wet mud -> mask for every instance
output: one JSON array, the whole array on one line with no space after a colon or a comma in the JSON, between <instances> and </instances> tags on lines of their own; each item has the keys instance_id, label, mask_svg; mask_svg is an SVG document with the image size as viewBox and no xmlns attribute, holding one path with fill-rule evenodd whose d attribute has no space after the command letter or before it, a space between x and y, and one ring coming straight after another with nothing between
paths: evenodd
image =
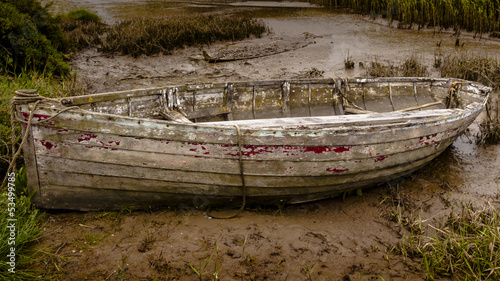
<instances>
[{"instance_id":1,"label":"wet mud","mask_svg":"<svg viewBox=\"0 0 500 281\"><path fill-rule=\"evenodd\" d=\"M404 226L398 218L408 219L412 214L420 214L426 225L438 225L451 209L469 202L476 206L488 204L500 207L500 146L484 146L475 144L479 133L477 121L441 155L425 167L406 178L334 199L297 205L246 208L238 217L228 220L211 219L204 210L183 206L173 206L162 210L109 212L47 212L42 217L45 235L34 248L47 248L53 254L38 265L41 269L53 272L61 279L74 280L360 280L425 280L425 274L418 258L401 256L396 249L406 236ZM105 56L93 48L74 55L71 65L90 93L204 81L228 81L258 79L286 79L302 77L343 77L364 76L364 69L359 65L373 60L395 62L414 54L427 63L432 75L439 75L432 67L435 56L466 52L499 53L500 42L461 35L462 47L455 47L455 38L448 32L399 30L382 21L315 8L267 7L274 10L257 11L272 32L264 37L177 50L174 54L135 58L117 55ZM153 7L149 11L185 9L216 9L212 3L197 3L186 6L162 1L68 1L64 4L89 8L110 22L131 16L124 7L136 7L137 12L146 11L145 4ZM205 52L212 54L235 45L251 47L277 41L289 42L287 50L253 58L214 63L199 58ZM357 64L353 70L345 70L344 59L349 56ZM219 215L235 213L234 209L218 209L209 211ZM295 42L308 42L299 48L292 47Z\"/></svg>"}]
</instances>

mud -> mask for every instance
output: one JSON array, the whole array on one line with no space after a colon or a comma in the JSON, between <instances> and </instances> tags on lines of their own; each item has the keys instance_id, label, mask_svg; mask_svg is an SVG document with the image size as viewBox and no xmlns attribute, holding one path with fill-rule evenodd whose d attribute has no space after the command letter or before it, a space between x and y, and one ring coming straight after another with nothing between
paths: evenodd
<instances>
[{"instance_id":1,"label":"mud","mask_svg":"<svg viewBox=\"0 0 500 281\"><path fill-rule=\"evenodd\" d=\"M397 218L410 219L412 214L420 214L425 224L438 225L451 209L467 201L479 206L489 203L500 207L500 146L478 146L474 137L479 134L477 122L439 157L422 169L403 179L339 198L298 205L246 209L236 218L228 220L211 219L204 211L176 205L164 210L80 213L47 212L42 217L45 236L33 247L55 254L47 257L36 266L56 275L57 279L80 280L370 280L425 280L425 273L417 257L398 255L397 245L403 241L407 231ZM450 32L399 30L382 21L356 15L349 15L311 7L263 7L231 7L233 12L256 12L271 29L273 33L241 42L229 42L178 50L173 55L132 58L116 55L104 56L92 48L76 54L70 63L90 93L191 82L260 79L283 79L314 76L334 77L363 76L365 71L359 64L374 60L398 62L412 54L418 56L428 64L432 75L439 75L432 67L434 57L469 51L496 54L500 49L500 41L475 38L464 33L460 38L464 47L455 47L455 39ZM182 5L176 2L154 1L68 1L54 7L62 10L71 5L90 8L110 22L131 16L132 6L138 14L156 11L192 11L203 12L221 8L210 3ZM205 52L210 53L239 44L249 46L278 41L288 43L307 41L311 44L257 58L217 63L191 59ZM348 56L356 63L354 70L345 70L344 61ZM209 210L220 215L235 213L233 209Z\"/></svg>"}]
</instances>

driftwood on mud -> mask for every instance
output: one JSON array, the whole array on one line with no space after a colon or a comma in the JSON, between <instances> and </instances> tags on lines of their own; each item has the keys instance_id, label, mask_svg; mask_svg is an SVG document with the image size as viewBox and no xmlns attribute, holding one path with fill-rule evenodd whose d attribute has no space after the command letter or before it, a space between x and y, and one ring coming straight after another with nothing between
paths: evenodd
<instances>
[{"instance_id":1,"label":"driftwood on mud","mask_svg":"<svg viewBox=\"0 0 500 281\"><path fill-rule=\"evenodd\" d=\"M220 49L216 52L210 53L203 51L202 56L191 57L194 60L205 60L211 63L223 62L259 58L303 48L313 43L311 40L301 39L301 40L290 42L282 40L252 44L245 44L245 43L230 45Z\"/></svg>"}]
</instances>

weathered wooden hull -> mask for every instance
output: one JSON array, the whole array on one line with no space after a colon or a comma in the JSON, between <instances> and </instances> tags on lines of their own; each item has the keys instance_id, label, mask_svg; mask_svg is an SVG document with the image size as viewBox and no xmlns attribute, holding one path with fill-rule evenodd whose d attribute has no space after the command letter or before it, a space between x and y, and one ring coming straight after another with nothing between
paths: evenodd
<instances>
[{"instance_id":1,"label":"weathered wooden hull","mask_svg":"<svg viewBox=\"0 0 500 281\"><path fill-rule=\"evenodd\" d=\"M132 116L143 113L132 111L134 92L122 92L128 97L120 99L130 108L117 114L103 113L105 106L99 107L98 101L110 107L120 93L85 96L63 101L67 104L77 105L88 110L69 110L50 120L32 125L29 138L24 147L30 189L36 191L33 203L40 208L87 210L158 207L167 205L184 206L211 204L240 204L243 195L249 203L296 203L332 197L347 191L375 185L410 173L426 164L440 154L473 122L484 106L488 89L469 84L461 95L471 95L471 102L462 109L441 109L401 112L303 117L293 117L289 89L283 90L283 83L277 90L282 100L268 110L287 117L266 119L219 121L189 124ZM197 109L187 112L188 117L204 118L199 112L204 110L226 115L255 115L256 108L255 89L252 90L253 102L239 88L249 88L248 83L241 86L231 84L231 105L227 101L227 83L221 99L211 97L212 102L224 104L219 108ZM165 87L140 93L142 99L166 106L171 101ZM60 108L48 106L36 109L33 120L38 122L56 114ZM18 118L28 120L30 104L18 106ZM177 99L188 99L183 91L177 90ZM332 112L342 110L339 103L332 103ZM315 81L316 84L332 85L333 80ZM446 85L449 80L435 80L431 83ZM310 102L312 92L308 86L306 99ZM404 83L419 83L426 80L408 80ZM253 109L237 110L250 103ZM367 83L356 80L349 85L357 83L366 87ZM370 80L381 84L390 80L383 80ZM332 86L324 89L339 89Z\"/></svg>"}]
</instances>

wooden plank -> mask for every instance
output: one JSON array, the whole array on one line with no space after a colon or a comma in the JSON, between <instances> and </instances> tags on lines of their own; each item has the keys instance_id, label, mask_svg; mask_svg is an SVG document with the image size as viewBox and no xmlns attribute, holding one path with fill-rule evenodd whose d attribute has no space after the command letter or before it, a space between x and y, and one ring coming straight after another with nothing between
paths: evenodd
<instances>
[{"instance_id":1,"label":"wooden plank","mask_svg":"<svg viewBox=\"0 0 500 281\"><path fill-rule=\"evenodd\" d=\"M194 171L195 172L152 168L141 164L143 163L137 163L137 165L127 165L124 163L107 163L97 162L92 159L82 159L84 160L51 157L42 155L38 157L38 166L41 171L56 172L74 173L92 175L98 175L119 178L127 178L131 177L137 179L143 179L168 183L176 183L173 185L180 188L184 184L202 185L206 188L217 186L241 186L241 178L239 174L225 174Z\"/></svg>"},{"instance_id":2,"label":"wooden plank","mask_svg":"<svg viewBox=\"0 0 500 281\"><path fill-rule=\"evenodd\" d=\"M190 124L194 122L191 121L184 115L180 112L176 111L171 111L165 112L161 111L160 113L160 117L161 116L167 120L172 121L176 123Z\"/></svg>"},{"instance_id":3,"label":"wooden plank","mask_svg":"<svg viewBox=\"0 0 500 281\"><path fill-rule=\"evenodd\" d=\"M119 99L124 99L144 96L153 95L159 95L171 87L156 87L158 88L139 89L113 92L103 93L88 95L68 97L60 99L63 104L69 106L75 106L94 103L106 102L113 101Z\"/></svg>"},{"instance_id":4,"label":"wooden plank","mask_svg":"<svg viewBox=\"0 0 500 281\"><path fill-rule=\"evenodd\" d=\"M420 105L418 100L418 96L417 87L415 82L413 82L413 91L416 104L418 106Z\"/></svg>"},{"instance_id":5,"label":"wooden plank","mask_svg":"<svg viewBox=\"0 0 500 281\"><path fill-rule=\"evenodd\" d=\"M186 113L189 119L193 119L206 117L210 117L224 114L228 114L231 113L230 109L225 107L221 107L219 108L214 108L200 109L195 111L187 112Z\"/></svg>"},{"instance_id":6,"label":"wooden plank","mask_svg":"<svg viewBox=\"0 0 500 281\"><path fill-rule=\"evenodd\" d=\"M79 105L97 102L110 101L118 99L124 99L130 97L134 97L150 95L160 95L174 86L168 86L166 87L159 87L143 89L130 90L113 92L71 97L61 99L62 103L66 105ZM380 78L353 78L349 79L349 84L356 84L368 86L375 84L387 82L414 83L423 84L431 84L437 87L447 88L452 80L447 78L424 78L402 77L396 77L386 78L382 77ZM196 84L188 84L180 86L176 86L181 92L186 91L192 91L202 89L217 88L221 88L225 87L226 83L200 83ZM265 81L255 81L233 82L235 87L251 87L261 85L273 85L280 84L282 80L267 80ZM333 79L298 79L294 80L290 80L290 84L303 84L314 83L318 84L333 83ZM458 79L452 79L457 82L464 81L468 85L471 83L467 81ZM471 88L477 84L474 84Z\"/></svg>"},{"instance_id":7,"label":"wooden plank","mask_svg":"<svg viewBox=\"0 0 500 281\"><path fill-rule=\"evenodd\" d=\"M373 139L381 139L388 142L432 134L451 129L455 129L464 124L468 125L479 112L479 105L477 109L466 113L461 110L440 110L425 112L411 112L373 115L368 117L359 115L322 117L284 118L270 120L234 121L221 122L216 124L173 124L166 121L156 120L137 119L96 114L82 116L77 112L65 112L49 122L51 126L62 128L129 136L180 141L193 141L212 143L237 143L236 131L232 124L237 124L241 127L245 127L243 136L245 144L259 144L263 142L272 145L302 145L304 137L308 139L308 145L312 146L329 144L342 145L348 145L353 144L353 129L356 133L355 141L359 145L373 143ZM302 125L298 120L304 121L304 127L296 128ZM273 121L279 129L272 128ZM37 116L46 116L38 114L45 111L37 111ZM268 129L261 129L262 126L271 127ZM373 126L376 122L380 122L378 126ZM111 121L114 126L108 126ZM351 126L360 126L355 128Z\"/></svg>"},{"instance_id":8,"label":"wooden plank","mask_svg":"<svg viewBox=\"0 0 500 281\"><path fill-rule=\"evenodd\" d=\"M28 189L30 193L35 192L31 200L34 202L39 202L43 192L44 191L40 189L40 185L38 176L37 157L35 152L35 148L33 136L33 127L31 127L27 137L26 141L23 146L24 159L26 171L27 179L27 183ZM26 134L26 128L22 125L22 135Z\"/></svg>"},{"instance_id":9,"label":"wooden plank","mask_svg":"<svg viewBox=\"0 0 500 281\"><path fill-rule=\"evenodd\" d=\"M90 147L82 145L71 145L63 143L51 143L49 149L45 141L34 141L38 155L77 160L86 160L91 159L96 162L131 166L148 167L158 169L195 172L227 174L239 175L239 163L237 159L217 158L206 158L200 155L192 156L135 151L125 151L117 148L99 147ZM313 158L308 161L291 161L280 155L274 158L269 157L269 160L256 160L244 158L245 175L258 175L279 177L283 175L292 176L317 176L339 174L354 174L401 164L433 153L444 145L449 145L454 138L436 142L428 139L428 144L409 151L403 148L399 151L392 154L378 153L374 155L363 155L365 158L355 159L347 156L344 160L336 155L340 153L333 150L322 152L331 156L331 158L318 161Z\"/></svg>"},{"instance_id":10,"label":"wooden plank","mask_svg":"<svg viewBox=\"0 0 500 281\"><path fill-rule=\"evenodd\" d=\"M281 87L282 93L281 97L282 105L282 117L290 117L290 109L289 105L290 99L290 84L288 81L284 81L286 82L283 82Z\"/></svg>"},{"instance_id":11,"label":"wooden plank","mask_svg":"<svg viewBox=\"0 0 500 281\"><path fill-rule=\"evenodd\" d=\"M69 171L65 168L57 169L40 169L40 183L48 190L50 185L61 185L99 189L112 189L134 191L175 193L186 194L200 194L228 196L241 194L241 187L233 180L237 177L232 177L230 182L226 184L211 183L205 184L184 179L183 181L170 181L166 179L157 179L161 176L156 174L155 178L143 178L134 174L126 174L121 170L108 170L110 166L86 161L80 161L81 164L91 164L94 168L102 167L89 172L76 170ZM353 175L294 176L288 175L275 176L255 175L245 176L249 196L273 196L295 194L306 194L310 192L324 192L346 184L373 183L386 181L385 177L389 177L395 173L404 173L426 163L439 154L443 150L439 150L434 153L414 161L381 169L375 169ZM152 176L158 171L137 167L138 174ZM50 168L50 164L43 167Z\"/></svg>"},{"instance_id":12,"label":"wooden plank","mask_svg":"<svg viewBox=\"0 0 500 281\"><path fill-rule=\"evenodd\" d=\"M231 121L235 119L233 119L232 108L232 104L234 92L234 86L232 83L228 83L227 88L226 86L225 98L224 107L228 110L229 114L228 112L225 119L225 121Z\"/></svg>"},{"instance_id":13,"label":"wooden plank","mask_svg":"<svg viewBox=\"0 0 500 281\"><path fill-rule=\"evenodd\" d=\"M46 146L57 146L60 142L69 145L82 145L86 147L102 147L127 151L133 151L157 153L168 155L175 154L189 156L202 156L206 158L219 158L238 159L239 150L237 145L190 142L166 141L113 135L109 134L54 130L47 128L35 128L38 141L43 141ZM242 144L242 154L245 158L258 161L266 160L286 159L290 161L322 161L335 159L351 159L356 160L370 157L370 155L387 155L420 148L426 145L432 145L454 136L458 133L454 129L435 134L411 138L399 141L395 143L379 140L379 143L373 143L369 145L361 145L337 146L333 144L313 147L305 145L252 145Z\"/></svg>"},{"instance_id":14,"label":"wooden plank","mask_svg":"<svg viewBox=\"0 0 500 281\"><path fill-rule=\"evenodd\" d=\"M392 84L390 83L388 83L389 93L390 102L392 107L392 111L395 111L394 100L393 102L392 88Z\"/></svg>"},{"instance_id":15,"label":"wooden plank","mask_svg":"<svg viewBox=\"0 0 500 281\"><path fill-rule=\"evenodd\" d=\"M209 198L211 202L224 202L225 206L230 206L234 202L233 204L242 204L240 199L232 201L235 198L212 198L202 195L188 195L180 193L171 194L169 193L156 193L152 192L100 189L91 189L79 187L50 185L41 187L48 189L46 194L41 201L34 204L34 206L39 208L90 211L133 209L140 209L163 208L167 206L178 206L179 208L195 206L200 208Z\"/></svg>"},{"instance_id":16,"label":"wooden plank","mask_svg":"<svg viewBox=\"0 0 500 281\"><path fill-rule=\"evenodd\" d=\"M196 195L183 193L183 189L179 189L176 193L146 191L139 188L140 191L131 191L109 182L109 177L103 177L97 181L103 181L104 186L109 188L99 188L103 186L81 187L90 181L81 179L76 182L78 186L67 185L67 183L61 186L49 183L40 187L45 190L43 200L37 203L37 207L59 209L92 210L102 209L139 208L172 205L176 205L193 200L190 202L201 201L207 204L230 204L232 198L219 191L216 198L209 194L200 193ZM247 197L248 202L257 202L262 203L271 198L269 202L301 202L329 197L350 189L363 187L371 185L404 175L424 165L437 156L439 152L434 155L409 163L381 171L375 171L369 175L363 174L356 178L350 177L350 182L347 186L348 179L342 180L340 185L333 184L326 178L302 178L292 181L296 186L292 188L260 188L259 191L250 188L251 192ZM63 176L47 175L46 179L74 178L74 174ZM301 186L300 183L322 183L322 187L318 185L310 188ZM120 180L124 185L133 186L125 180ZM242 195L236 195L236 199L240 199ZM342 175L334 178L340 179ZM238 189L233 189L237 193ZM357 181L352 182L353 178Z\"/></svg>"}]
</instances>

